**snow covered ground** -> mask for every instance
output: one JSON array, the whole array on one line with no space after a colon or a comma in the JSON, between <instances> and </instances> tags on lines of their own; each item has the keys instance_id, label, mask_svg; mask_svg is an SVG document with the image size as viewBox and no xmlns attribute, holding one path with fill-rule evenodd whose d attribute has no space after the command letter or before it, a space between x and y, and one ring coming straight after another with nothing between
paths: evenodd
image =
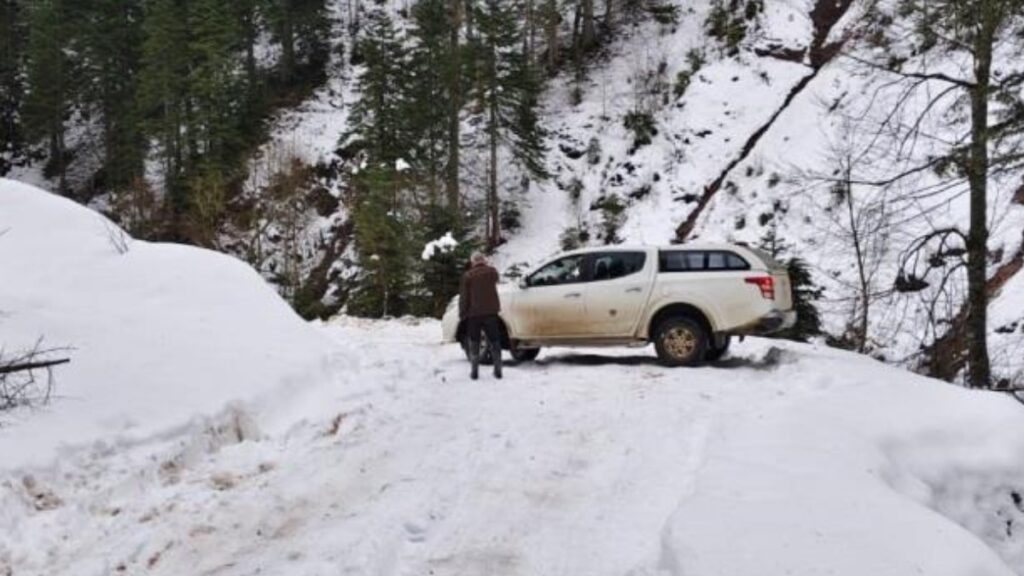
<instances>
[{"instance_id":1,"label":"snow covered ground","mask_svg":"<svg viewBox=\"0 0 1024 576\"><path fill-rule=\"evenodd\" d=\"M74 344L73 363L60 373L60 396L47 408L0 417L0 576L137 574L462 575L757 576L783 574L978 576L1024 574L1024 407L1008 396L964 390L848 353L813 346L749 339L714 367L662 369L649 349L544 350L538 362L508 366L505 380L470 381L460 349L440 343L436 321L336 319L325 324L302 324L252 270L229 258L194 249L128 241L128 252L111 249L110 228L92 212L25 186L0 181L0 304L0 340L13 347L43 332L56 343Z\"/></svg>"},{"instance_id":2,"label":"snow covered ground","mask_svg":"<svg viewBox=\"0 0 1024 576\"><path fill-rule=\"evenodd\" d=\"M510 367L505 380L470 381L459 349L438 344L436 322L371 322L342 318L321 328L337 341L340 367L332 386L311 387L280 433L266 433L257 414L242 412L253 432L238 436L200 428L163 441L117 449L88 449L69 455L55 468L35 471L35 481L62 503L40 512L20 495L16 476L3 485L2 545L15 574L451 574L678 575L848 574L1011 575L1010 563L1022 560L1019 535L1002 560L974 534L934 511L950 478L1014 470L1020 487L1024 409L1009 399L964 391L850 355L810 347L749 340L722 366L675 371L657 366L648 351L548 351L538 363ZM960 495L972 522L988 525L970 505L971 491Z\"/></svg>"}]
</instances>

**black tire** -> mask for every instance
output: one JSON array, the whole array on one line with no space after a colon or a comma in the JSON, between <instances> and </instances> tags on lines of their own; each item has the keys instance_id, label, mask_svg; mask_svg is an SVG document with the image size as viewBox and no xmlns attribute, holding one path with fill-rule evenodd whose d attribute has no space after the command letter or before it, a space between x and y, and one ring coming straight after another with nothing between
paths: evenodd
<instances>
[{"instance_id":1,"label":"black tire","mask_svg":"<svg viewBox=\"0 0 1024 576\"><path fill-rule=\"evenodd\" d=\"M666 319L657 326L654 337L655 346L659 360L663 365L672 367L697 365L704 359L707 352L709 339L707 332L700 323L689 317L681 316Z\"/></svg>"},{"instance_id":2,"label":"black tire","mask_svg":"<svg viewBox=\"0 0 1024 576\"><path fill-rule=\"evenodd\" d=\"M540 352L540 348L521 348L517 346L513 346L510 352L511 357L518 362L527 362L534 361L538 356Z\"/></svg>"},{"instance_id":3,"label":"black tire","mask_svg":"<svg viewBox=\"0 0 1024 576\"><path fill-rule=\"evenodd\" d=\"M489 365L493 364L493 359L489 344L486 339L482 339L480 346L480 364L485 365ZM467 361L471 361L469 350L469 345L468 338L463 338L462 347L466 355Z\"/></svg>"},{"instance_id":4,"label":"black tire","mask_svg":"<svg viewBox=\"0 0 1024 576\"><path fill-rule=\"evenodd\" d=\"M709 346L705 354L705 360L713 362L721 359L727 352L730 346L732 337L729 335L716 337L714 343Z\"/></svg>"}]
</instances>

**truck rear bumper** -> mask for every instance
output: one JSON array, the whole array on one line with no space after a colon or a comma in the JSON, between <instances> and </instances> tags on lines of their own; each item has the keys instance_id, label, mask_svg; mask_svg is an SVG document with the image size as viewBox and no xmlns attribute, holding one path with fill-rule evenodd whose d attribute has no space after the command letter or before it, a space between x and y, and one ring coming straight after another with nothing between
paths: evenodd
<instances>
[{"instance_id":1,"label":"truck rear bumper","mask_svg":"<svg viewBox=\"0 0 1024 576\"><path fill-rule=\"evenodd\" d=\"M784 311L775 310L761 317L755 321L736 330L732 333L746 335L769 335L789 328L796 324L797 315L794 310Z\"/></svg>"}]
</instances>

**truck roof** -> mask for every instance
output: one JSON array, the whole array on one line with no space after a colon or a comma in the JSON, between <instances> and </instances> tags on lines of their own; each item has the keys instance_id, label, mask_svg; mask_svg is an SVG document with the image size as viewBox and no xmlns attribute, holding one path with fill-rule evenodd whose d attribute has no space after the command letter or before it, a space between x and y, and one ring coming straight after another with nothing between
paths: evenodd
<instances>
[{"instance_id":1,"label":"truck roof","mask_svg":"<svg viewBox=\"0 0 1024 576\"><path fill-rule=\"evenodd\" d=\"M629 244L624 244L586 247L564 252L565 255L578 254L584 254L596 252L625 251L645 251L650 249L665 250L730 250L741 249L750 250L750 247L744 245L722 242L690 242L681 244L661 245Z\"/></svg>"}]
</instances>

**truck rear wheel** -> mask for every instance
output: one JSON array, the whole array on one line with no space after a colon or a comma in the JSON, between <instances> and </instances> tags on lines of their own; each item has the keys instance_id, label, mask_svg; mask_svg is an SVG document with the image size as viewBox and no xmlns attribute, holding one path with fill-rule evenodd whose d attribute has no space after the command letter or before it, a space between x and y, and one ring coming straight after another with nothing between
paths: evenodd
<instances>
[{"instance_id":1,"label":"truck rear wheel","mask_svg":"<svg viewBox=\"0 0 1024 576\"><path fill-rule=\"evenodd\" d=\"M701 324L689 317L680 316L667 319L659 324L656 331L654 341L659 361L666 366L693 366L704 360L708 345L708 334Z\"/></svg>"},{"instance_id":2,"label":"truck rear wheel","mask_svg":"<svg viewBox=\"0 0 1024 576\"><path fill-rule=\"evenodd\" d=\"M714 338L714 342L709 344L705 356L705 360L713 362L722 358L726 353L730 347L731 339L731 335L725 335Z\"/></svg>"}]
</instances>

